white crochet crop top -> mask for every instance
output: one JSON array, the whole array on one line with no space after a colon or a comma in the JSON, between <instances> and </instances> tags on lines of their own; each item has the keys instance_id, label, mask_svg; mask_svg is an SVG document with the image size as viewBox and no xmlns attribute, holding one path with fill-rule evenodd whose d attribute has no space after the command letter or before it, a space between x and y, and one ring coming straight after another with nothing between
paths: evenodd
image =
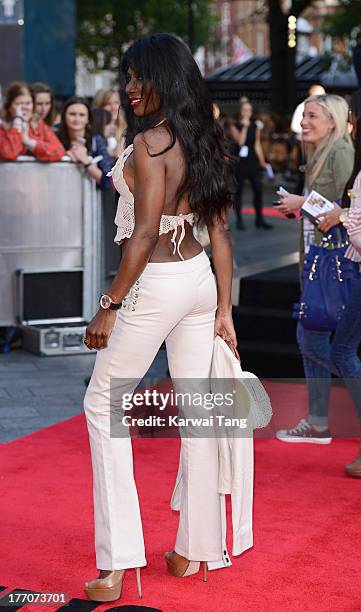
<instances>
[{"instance_id":1,"label":"white crochet crop top","mask_svg":"<svg viewBox=\"0 0 361 612\"><path fill-rule=\"evenodd\" d=\"M133 150L133 144L130 144L123 152L112 169L107 175L112 177L113 184L119 194L118 204L115 219L117 230L114 241L120 245L124 238L130 238L133 232L135 223L134 208L134 198L123 176L123 170L125 162ZM177 252L181 260L185 260L180 252L180 246L185 235L185 229L184 224L186 220L192 226L195 220L193 212L188 214L170 215L162 215L160 220L159 235L173 231L173 235L171 241L174 245L173 254ZM177 233L178 227L182 227L178 243L177 240Z\"/></svg>"}]
</instances>

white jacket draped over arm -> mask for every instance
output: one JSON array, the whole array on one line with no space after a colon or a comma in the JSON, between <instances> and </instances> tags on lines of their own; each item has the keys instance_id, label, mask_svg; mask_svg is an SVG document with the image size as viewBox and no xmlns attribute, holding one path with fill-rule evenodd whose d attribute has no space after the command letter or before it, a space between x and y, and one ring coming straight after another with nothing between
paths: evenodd
<instances>
[{"instance_id":1,"label":"white jacket draped over arm","mask_svg":"<svg viewBox=\"0 0 361 612\"><path fill-rule=\"evenodd\" d=\"M221 496L223 553L219 562L208 562L209 569L217 569L231 564L226 545L226 517L225 494L231 494L233 538L232 553L235 557L253 546L253 529L252 525L254 461L253 446L253 427L266 426L272 415L272 411L268 396L264 390L259 380L252 374L242 371L240 363L225 342L217 335L214 344L211 375L211 391L216 394L224 389L223 382L227 381L227 388L231 384L236 390L235 399L231 410L232 416L242 418L246 417L248 425L246 429L235 434L233 430L225 427L223 431L218 428L216 432L219 452L219 470L218 491ZM172 510L178 510L182 484L182 472L179 466L176 483L172 497L171 506Z\"/></svg>"}]
</instances>

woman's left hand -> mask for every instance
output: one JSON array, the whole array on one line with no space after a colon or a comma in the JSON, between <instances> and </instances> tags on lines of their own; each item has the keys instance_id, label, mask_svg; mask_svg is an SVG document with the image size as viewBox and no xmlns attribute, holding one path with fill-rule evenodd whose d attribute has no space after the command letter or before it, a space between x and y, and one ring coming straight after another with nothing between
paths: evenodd
<instances>
[{"instance_id":1,"label":"woman's left hand","mask_svg":"<svg viewBox=\"0 0 361 612\"><path fill-rule=\"evenodd\" d=\"M86 343L87 348L100 350L107 347L109 338L113 330L117 314L116 310L103 309L99 309L98 313L94 317L86 329L85 336Z\"/></svg>"},{"instance_id":2,"label":"woman's left hand","mask_svg":"<svg viewBox=\"0 0 361 612\"><path fill-rule=\"evenodd\" d=\"M32 152L36 146L36 141L29 136L29 125L28 123L24 121L22 127L22 131L21 133L22 137L22 141L26 149L28 149Z\"/></svg>"},{"instance_id":3,"label":"woman's left hand","mask_svg":"<svg viewBox=\"0 0 361 612\"><path fill-rule=\"evenodd\" d=\"M284 194L277 192L279 196L280 205L277 206L276 209L283 214L288 214L293 213L297 211L301 208L303 204L305 199L303 196L299 196L294 194Z\"/></svg>"},{"instance_id":4,"label":"woman's left hand","mask_svg":"<svg viewBox=\"0 0 361 612\"><path fill-rule=\"evenodd\" d=\"M75 143L71 146L70 152L71 150L72 155L71 156L73 160L73 161L77 161L83 164L87 164L89 161L89 157L88 152L86 148L83 144Z\"/></svg>"},{"instance_id":5,"label":"woman's left hand","mask_svg":"<svg viewBox=\"0 0 361 612\"><path fill-rule=\"evenodd\" d=\"M237 345L237 339L235 331L231 312L224 312L217 310L215 320L215 325L214 330L215 336L219 335L225 340L232 343L235 348Z\"/></svg>"},{"instance_id":6,"label":"woman's left hand","mask_svg":"<svg viewBox=\"0 0 361 612\"><path fill-rule=\"evenodd\" d=\"M323 213L318 214L317 216L322 222L316 228L322 232L328 232L332 227L337 226L340 222L340 216L342 211L341 207L334 203L334 210Z\"/></svg>"},{"instance_id":7,"label":"woman's left hand","mask_svg":"<svg viewBox=\"0 0 361 612\"><path fill-rule=\"evenodd\" d=\"M21 133L22 135L22 140L24 145L27 146L29 139L29 124L24 121L23 121Z\"/></svg>"}]
</instances>

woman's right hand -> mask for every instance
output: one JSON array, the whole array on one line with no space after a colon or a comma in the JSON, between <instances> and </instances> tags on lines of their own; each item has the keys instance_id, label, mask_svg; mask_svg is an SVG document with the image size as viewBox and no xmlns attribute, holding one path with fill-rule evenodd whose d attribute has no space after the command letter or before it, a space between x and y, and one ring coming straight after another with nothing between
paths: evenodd
<instances>
[{"instance_id":1,"label":"woman's right hand","mask_svg":"<svg viewBox=\"0 0 361 612\"><path fill-rule=\"evenodd\" d=\"M18 117L23 119L24 118L23 116L22 107L21 105L17 105L15 108L15 115Z\"/></svg>"},{"instance_id":2,"label":"woman's right hand","mask_svg":"<svg viewBox=\"0 0 361 612\"><path fill-rule=\"evenodd\" d=\"M88 349L93 349L100 350L107 347L109 338L113 330L117 316L117 312L113 310L104 310L100 308L97 313L90 322L86 328L85 337L86 342L85 343Z\"/></svg>"},{"instance_id":3,"label":"woman's right hand","mask_svg":"<svg viewBox=\"0 0 361 612\"><path fill-rule=\"evenodd\" d=\"M20 133L22 132L23 126L23 119L22 110L20 105L17 105L15 109L15 114L13 120L13 127Z\"/></svg>"}]
</instances>

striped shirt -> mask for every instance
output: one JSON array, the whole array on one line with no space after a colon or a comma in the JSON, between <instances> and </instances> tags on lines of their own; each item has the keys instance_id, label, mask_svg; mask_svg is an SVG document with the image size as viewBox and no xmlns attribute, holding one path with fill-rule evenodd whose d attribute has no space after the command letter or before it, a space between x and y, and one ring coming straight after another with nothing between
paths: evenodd
<instances>
[{"instance_id":1,"label":"striped shirt","mask_svg":"<svg viewBox=\"0 0 361 612\"><path fill-rule=\"evenodd\" d=\"M348 218L343 225L346 227L349 237L351 243L344 256L355 262L361 262L361 173L360 171L354 182L351 192L351 205L349 211Z\"/></svg>"}]
</instances>

